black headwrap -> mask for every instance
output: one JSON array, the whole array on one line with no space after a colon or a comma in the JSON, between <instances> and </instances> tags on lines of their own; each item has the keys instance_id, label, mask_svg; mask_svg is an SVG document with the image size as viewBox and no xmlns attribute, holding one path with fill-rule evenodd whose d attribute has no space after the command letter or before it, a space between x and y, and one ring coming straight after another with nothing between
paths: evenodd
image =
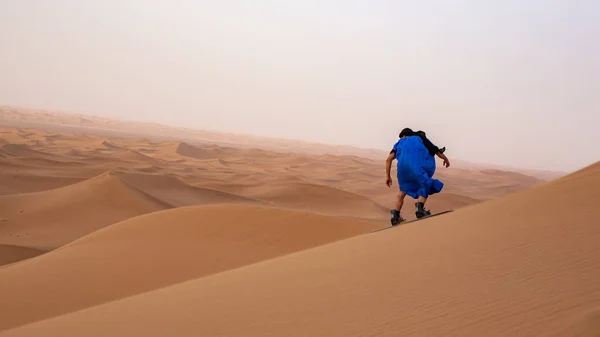
<instances>
[{"instance_id":1,"label":"black headwrap","mask_svg":"<svg viewBox=\"0 0 600 337\"><path fill-rule=\"evenodd\" d=\"M409 128L405 128L400 132L399 136L400 138L404 136L419 136L423 142L424 146L428 149L428 151L432 156L436 154L436 153L440 151L440 149L436 146L426 137L426 133L425 132L420 130L416 132Z\"/></svg>"}]
</instances>

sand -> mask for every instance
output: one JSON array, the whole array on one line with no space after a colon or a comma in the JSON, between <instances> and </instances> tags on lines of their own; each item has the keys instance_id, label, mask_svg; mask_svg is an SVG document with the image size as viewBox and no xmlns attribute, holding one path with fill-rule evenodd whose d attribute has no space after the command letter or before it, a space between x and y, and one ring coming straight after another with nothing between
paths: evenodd
<instances>
[{"instance_id":1,"label":"sand","mask_svg":"<svg viewBox=\"0 0 600 337\"><path fill-rule=\"evenodd\" d=\"M43 251L30 248L11 245L1 244L0 247L0 266L6 265L33 257L46 253Z\"/></svg>"},{"instance_id":2,"label":"sand","mask_svg":"<svg viewBox=\"0 0 600 337\"><path fill-rule=\"evenodd\" d=\"M31 259L0 271L0 279L3 285L0 289L0 304L6 311L0 319L0 329L51 317L139 293L152 290L183 281L212 274L360 234L366 230L378 228L379 224L368 221L318 215L263 206L243 205L212 205L184 207L132 218L95 232L37 259ZM36 305L32 307L29 301L35 301Z\"/></svg>"},{"instance_id":3,"label":"sand","mask_svg":"<svg viewBox=\"0 0 600 337\"><path fill-rule=\"evenodd\" d=\"M180 129L179 139L155 139L150 131L164 127L45 112L3 108L5 120L44 124L37 127L17 127L7 122L0 130L0 336L201 336L596 336L600 331L600 231L593 213L600 198L600 163L550 181L520 172L489 168L438 168L436 175L446 183L446 189L427 203L433 211L456 209L451 213L375 233L367 231L387 226L397 186L385 187L384 159L373 159L359 151L290 151L295 146L278 140L276 149L239 144L222 134L196 133ZM413 202L407 197L405 217L414 219ZM210 143L195 139L199 136L220 139Z\"/></svg>"}]
</instances>

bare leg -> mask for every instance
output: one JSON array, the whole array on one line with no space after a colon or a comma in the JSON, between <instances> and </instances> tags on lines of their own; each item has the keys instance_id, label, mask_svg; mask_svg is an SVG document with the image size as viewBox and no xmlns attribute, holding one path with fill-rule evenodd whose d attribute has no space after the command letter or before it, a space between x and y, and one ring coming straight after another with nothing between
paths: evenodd
<instances>
[{"instance_id":1,"label":"bare leg","mask_svg":"<svg viewBox=\"0 0 600 337\"><path fill-rule=\"evenodd\" d=\"M406 196L406 195L403 191L399 191L397 195L396 203L394 208L400 212L403 206L404 200L404 199Z\"/></svg>"},{"instance_id":2,"label":"bare leg","mask_svg":"<svg viewBox=\"0 0 600 337\"><path fill-rule=\"evenodd\" d=\"M403 191L399 191L397 195L395 206L395 208L392 212L392 216L391 221L392 225L394 226L405 220L400 216L400 209L401 211L403 205L404 199L406 195Z\"/></svg>"}]
</instances>

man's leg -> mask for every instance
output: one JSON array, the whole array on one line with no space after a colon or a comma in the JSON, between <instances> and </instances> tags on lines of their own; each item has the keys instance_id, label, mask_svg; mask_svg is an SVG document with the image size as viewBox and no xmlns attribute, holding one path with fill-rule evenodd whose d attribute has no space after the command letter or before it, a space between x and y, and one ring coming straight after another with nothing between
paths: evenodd
<instances>
[{"instance_id":1,"label":"man's leg","mask_svg":"<svg viewBox=\"0 0 600 337\"><path fill-rule=\"evenodd\" d=\"M396 204L396 210L401 211L401 210L403 206L404 199L406 196L406 194L402 191L400 190L397 195Z\"/></svg>"},{"instance_id":2,"label":"man's leg","mask_svg":"<svg viewBox=\"0 0 600 337\"><path fill-rule=\"evenodd\" d=\"M395 208L392 212L392 217L391 221L392 225L396 225L405 220L400 215L400 211L401 211L406 194L402 191L400 190L397 195L395 206Z\"/></svg>"}]
</instances>

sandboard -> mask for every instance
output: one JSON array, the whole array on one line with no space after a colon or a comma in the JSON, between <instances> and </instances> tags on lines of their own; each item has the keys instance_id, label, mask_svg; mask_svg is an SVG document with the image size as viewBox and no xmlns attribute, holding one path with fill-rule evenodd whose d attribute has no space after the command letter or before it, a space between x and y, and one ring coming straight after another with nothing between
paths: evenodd
<instances>
[{"instance_id":1,"label":"sandboard","mask_svg":"<svg viewBox=\"0 0 600 337\"><path fill-rule=\"evenodd\" d=\"M393 226L392 225L382 228L374 230L368 231L367 232L367 233L371 233L380 231L393 228L398 227L405 224L418 221L427 219L440 215L448 213L455 211L451 209L449 210L443 211L436 213L432 214L428 216L416 219L405 221L402 222L397 225Z\"/></svg>"}]
</instances>

